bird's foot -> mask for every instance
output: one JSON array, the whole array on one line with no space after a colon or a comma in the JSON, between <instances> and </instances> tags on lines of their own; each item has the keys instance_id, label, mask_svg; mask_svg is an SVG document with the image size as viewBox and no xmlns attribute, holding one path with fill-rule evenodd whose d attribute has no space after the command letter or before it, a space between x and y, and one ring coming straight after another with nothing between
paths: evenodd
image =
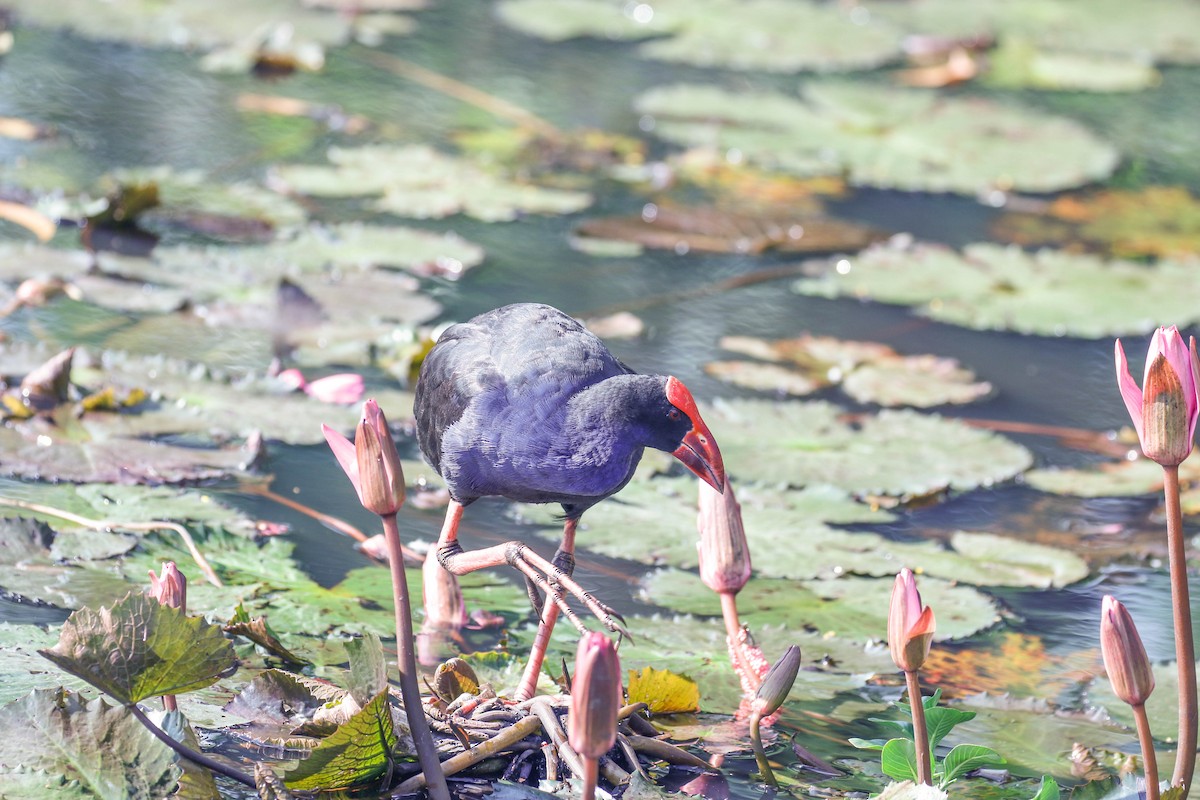
<instances>
[{"instance_id":1,"label":"bird's foot","mask_svg":"<svg viewBox=\"0 0 1200 800\"><path fill-rule=\"evenodd\" d=\"M568 604L567 594L574 596L598 619L605 628L623 637L633 639L624 625L624 618L610 607L596 599L593 594L582 587L558 564L569 561L569 566L573 568L574 560L568 553L566 559L555 558L554 562L547 561L520 542L511 542L507 548L506 561L524 574L528 583L545 594L548 602L553 602L581 634L589 631Z\"/></svg>"}]
</instances>

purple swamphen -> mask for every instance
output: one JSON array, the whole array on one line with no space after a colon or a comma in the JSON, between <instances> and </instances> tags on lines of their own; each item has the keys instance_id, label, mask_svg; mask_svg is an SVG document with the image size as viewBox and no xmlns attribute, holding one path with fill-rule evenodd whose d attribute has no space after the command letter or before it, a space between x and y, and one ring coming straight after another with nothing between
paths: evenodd
<instances>
[{"instance_id":1,"label":"purple swamphen","mask_svg":"<svg viewBox=\"0 0 1200 800\"><path fill-rule=\"evenodd\" d=\"M548 593L532 652L516 697L526 699L533 694L548 641L560 609L582 631L586 630L569 607L561 589L579 598L610 630L621 630L613 612L571 579L576 524L586 509L623 488L632 477L646 446L669 452L721 493L725 479L721 454L688 389L674 377L636 374L612 355L598 338L565 313L543 304L513 304L449 327L424 359L416 389L415 410L419 443L424 455L447 483L451 498L436 555L443 566L456 575L508 563L521 571L529 582ZM501 496L518 502L561 503L565 516L563 540L552 563L517 541L467 552L456 539L463 508L483 496Z\"/></svg>"}]
</instances>

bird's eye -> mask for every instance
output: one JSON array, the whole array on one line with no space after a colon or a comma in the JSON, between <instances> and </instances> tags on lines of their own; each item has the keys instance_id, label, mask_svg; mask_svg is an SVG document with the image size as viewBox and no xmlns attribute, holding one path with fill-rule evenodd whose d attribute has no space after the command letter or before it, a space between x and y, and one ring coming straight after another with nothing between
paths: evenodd
<instances>
[{"instance_id":1,"label":"bird's eye","mask_svg":"<svg viewBox=\"0 0 1200 800\"><path fill-rule=\"evenodd\" d=\"M671 408L667 413L668 418L673 421L678 421L681 417L681 412L675 408Z\"/></svg>"}]
</instances>

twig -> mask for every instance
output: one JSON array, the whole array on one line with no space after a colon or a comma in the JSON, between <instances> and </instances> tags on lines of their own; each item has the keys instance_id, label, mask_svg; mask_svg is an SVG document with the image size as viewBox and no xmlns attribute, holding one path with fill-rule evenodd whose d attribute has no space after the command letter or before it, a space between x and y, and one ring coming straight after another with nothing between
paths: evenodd
<instances>
[{"instance_id":1,"label":"twig","mask_svg":"<svg viewBox=\"0 0 1200 800\"><path fill-rule=\"evenodd\" d=\"M214 772L253 788L256 782L249 776L200 752L194 751L176 740L153 723L137 705L132 703L125 705L131 712L151 733L181 756Z\"/></svg>"},{"instance_id":2,"label":"twig","mask_svg":"<svg viewBox=\"0 0 1200 800\"><path fill-rule=\"evenodd\" d=\"M513 103L399 57L373 50L359 50L360 57L376 66L413 81L433 90L484 110L496 116L532 130L542 136L552 140L563 139L562 131L544 119Z\"/></svg>"},{"instance_id":3,"label":"twig","mask_svg":"<svg viewBox=\"0 0 1200 800\"><path fill-rule=\"evenodd\" d=\"M366 541L369 537L358 528L336 517L318 511L298 501L275 492L262 484L254 483L247 483L239 487L239 491L263 497L314 519L324 525L361 543Z\"/></svg>"},{"instance_id":4,"label":"twig","mask_svg":"<svg viewBox=\"0 0 1200 800\"><path fill-rule=\"evenodd\" d=\"M221 588L223 584L196 545L190 533L185 527L177 523L165 521L133 522L120 522L104 520L92 520L65 510L30 502L9 498L0 498L0 504L60 518L92 530L107 531L115 529L122 529L132 531L152 531L165 529L174 531L180 536L194 561L211 584Z\"/></svg>"},{"instance_id":5,"label":"twig","mask_svg":"<svg viewBox=\"0 0 1200 800\"><path fill-rule=\"evenodd\" d=\"M532 714L523 718L493 738L442 762L442 771L447 776L456 774L481 761L502 752L517 742L531 734L541 725L541 721ZM393 797L418 791L426 785L425 775L418 773L403 782L393 790Z\"/></svg>"},{"instance_id":6,"label":"twig","mask_svg":"<svg viewBox=\"0 0 1200 800\"><path fill-rule=\"evenodd\" d=\"M700 769L711 769L711 765L706 761L683 749L664 740L632 734L625 734L624 736L635 751L649 754L655 758L676 765L696 767Z\"/></svg>"}]
</instances>

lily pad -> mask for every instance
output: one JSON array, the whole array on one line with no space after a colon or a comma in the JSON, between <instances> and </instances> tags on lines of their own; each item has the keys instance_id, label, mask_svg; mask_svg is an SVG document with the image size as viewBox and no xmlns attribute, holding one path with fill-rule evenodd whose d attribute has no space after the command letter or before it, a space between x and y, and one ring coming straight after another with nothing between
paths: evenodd
<instances>
[{"instance_id":1,"label":"lily pad","mask_svg":"<svg viewBox=\"0 0 1200 800\"><path fill-rule=\"evenodd\" d=\"M635 638L621 644L621 666L627 671L651 667L668 670L693 680L700 686L700 707L705 712L733 714L743 700L741 686L727 655L725 627L721 620L676 615L672 616L638 616L627 619L627 627ZM886 646L866 644L841 636L826 637L794 627L758 626L753 631L756 641L770 659L776 659L790 644L800 644L804 661L790 696L796 700L830 698L841 692L862 688L876 673L892 674L895 670ZM550 645L554 654L547 661L557 661L557 653L569 659L577 643L578 633L568 626L557 626Z\"/></svg>"},{"instance_id":2,"label":"lily pad","mask_svg":"<svg viewBox=\"0 0 1200 800\"><path fill-rule=\"evenodd\" d=\"M378 146L355 148L331 148L328 154L332 166L291 165L276 168L276 179L284 189L309 195L335 197L381 196L373 206L377 210L411 218L438 218L460 213L489 222L514 220L520 213L563 214L575 213L591 204L591 196L583 192L544 188L503 178L466 159L449 156L422 144L405 147Z\"/></svg>"},{"instance_id":3,"label":"lily pad","mask_svg":"<svg viewBox=\"0 0 1200 800\"><path fill-rule=\"evenodd\" d=\"M545 0L507 0L499 5L501 20L527 34L554 41L583 36L607 39L633 40L660 37L641 45L637 51L645 57L703 67L781 72L855 70L876 68L899 55L900 31L879 19L849 9L815 2L703 0L671 0L632 6L606 0L573 0L568 4Z\"/></svg>"},{"instance_id":4,"label":"lily pad","mask_svg":"<svg viewBox=\"0 0 1200 800\"><path fill-rule=\"evenodd\" d=\"M1176 186L1152 186L1137 190L1109 190L1079 195L1067 195L1054 199L1040 213L1008 212L993 225L993 231L999 238L1025 245L1050 245L1081 240L1121 257L1191 258L1200 248L1200 201L1187 188Z\"/></svg>"},{"instance_id":5,"label":"lily pad","mask_svg":"<svg viewBox=\"0 0 1200 800\"><path fill-rule=\"evenodd\" d=\"M1033 464L1028 450L1002 437L955 420L907 411L887 411L862 417L854 426L840 419L841 410L826 402L778 403L752 400L718 401L704 416L720 443L726 466L732 475L766 484L796 485L827 484L856 495L902 499L989 486L1013 478Z\"/></svg>"},{"instance_id":6,"label":"lily pad","mask_svg":"<svg viewBox=\"0 0 1200 800\"><path fill-rule=\"evenodd\" d=\"M14 0L8 6L28 25L66 29L84 38L125 42L153 47L203 51L274 38L278 48L293 52L310 52L309 58L322 62L324 47L345 44L353 38L354 26L352 17L307 8L293 0L265 0L249 5L233 0L184 0L166 7L152 0L136 0L96 7L88 0L69 0L48 4L35 0Z\"/></svg>"},{"instance_id":7,"label":"lily pad","mask_svg":"<svg viewBox=\"0 0 1200 800\"><path fill-rule=\"evenodd\" d=\"M1008 89L1021 88L1105 92L1130 92L1153 88L1161 82L1161 74L1141 55L1060 51L1040 47L1027 40L1006 37L988 56L988 68L983 81L989 85Z\"/></svg>"},{"instance_id":8,"label":"lily pad","mask_svg":"<svg viewBox=\"0 0 1200 800\"><path fill-rule=\"evenodd\" d=\"M1175 662L1154 664L1151 668L1155 679L1154 689L1145 704L1148 717L1159 731L1158 736L1171 736L1171 730L1163 728L1176 718L1178 710L1178 695L1179 679ZM1092 680L1087 689L1086 698L1088 708L1101 708L1111 719L1131 730L1136 729L1132 709L1115 695L1107 678L1100 674Z\"/></svg>"},{"instance_id":9,"label":"lily pad","mask_svg":"<svg viewBox=\"0 0 1200 800\"><path fill-rule=\"evenodd\" d=\"M60 775L86 789L86 796L110 800L155 800L171 792L179 775L173 752L149 732L126 708L110 706L101 698L88 701L67 690L36 690L23 698L0 708L0 722L6 730L22 733L0 738L0 763L25 770L42 770Z\"/></svg>"},{"instance_id":10,"label":"lily pad","mask_svg":"<svg viewBox=\"0 0 1200 800\"><path fill-rule=\"evenodd\" d=\"M37 626L0 622L0 674L3 678L0 682L0 706L29 694L34 689L49 690L58 687L65 687L73 692L85 691L94 697L95 691L87 682L59 669L39 654L38 649L52 647L58 640L57 630L44 630Z\"/></svg>"},{"instance_id":11,"label":"lily pad","mask_svg":"<svg viewBox=\"0 0 1200 800\"><path fill-rule=\"evenodd\" d=\"M1161 466L1147 459L1133 461L1113 462L1101 464L1096 469L1036 469L1026 473L1024 480L1029 486L1044 492L1090 498L1098 497L1136 496L1162 492L1164 478Z\"/></svg>"},{"instance_id":12,"label":"lily pad","mask_svg":"<svg viewBox=\"0 0 1200 800\"><path fill-rule=\"evenodd\" d=\"M738 594L740 620L754 630L767 626L787 625L861 641L886 638L889 601L894 581L890 578L845 577L837 580L797 581L778 579L753 578ZM925 577L920 584L923 601L935 609L938 624L935 641L948 641L969 636L994 625L999 620L999 610L994 600L968 586L954 584L947 580ZM649 575L643 582L643 592L648 600L678 612L713 616L721 614L720 599L694 575L677 570L662 570Z\"/></svg>"},{"instance_id":13,"label":"lily pad","mask_svg":"<svg viewBox=\"0 0 1200 800\"><path fill-rule=\"evenodd\" d=\"M943 97L921 92L843 83L810 84L800 98L773 92L730 92L715 87L678 85L656 88L640 96L634 104L639 112L656 118L655 135L677 144L731 151L764 168L801 175L829 175L845 171L851 184L914 191L950 192L974 195L997 189L1036 192L1059 191L1106 178L1117 167L1118 153L1075 122L981 99Z\"/></svg>"},{"instance_id":14,"label":"lily pad","mask_svg":"<svg viewBox=\"0 0 1200 800\"><path fill-rule=\"evenodd\" d=\"M972 402L992 393L990 383L977 381L974 374L953 359L926 355L902 356L885 345L869 342L842 341L833 338L807 335L793 339L768 341L744 337L723 337L720 346L775 362L788 362L788 366L738 361L711 362L705 365L706 373L743 387L804 396L836 382L857 402L878 404L886 407L903 406L928 407Z\"/></svg>"},{"instance_id":15,"label":"lily pad","mask_svg":"<svg viewBox=\"0 0 1200 800\"><path fill-rule=\"evenodd\" d=\"M1036 335L1096 338L1152 331L1163 318L1186 324L1200 318L1196 308L1175 289L1193 276L1196 266L1188 261L1160 261L1153 265L1104 260L1095 256L1047 250L1030 253L1017 248L983 243L968 245L961 253L939 245L917 243L910 246L874 246L851 258L811 266L819 276L799 280L792 287L801 294L831 297L844 296L915 307L916 313L938 321L979 330L1004 330Z\"/></svg>"},{"instance_id":16,"label":"lily pad","mask_svg":"<svg viewBox=\"0 0 1200 800\"><path fill-rule=\"evenodd\" d=\"M1049 52L1121 56L1163 63L1200 64L1200 44L1178 32L1200 24L1200 10L1165 0L1148 0L1134 8L1115 0L1100 0L1088 4L1087 13L1079 13L1079 6L1071 0L984 0L966 5L949 0L923 0L903 3L870 3L871 11L915 33L955 37L989 36L1004 42L1009 40L1029 42Z\"/></svg>"}]
</instances>

